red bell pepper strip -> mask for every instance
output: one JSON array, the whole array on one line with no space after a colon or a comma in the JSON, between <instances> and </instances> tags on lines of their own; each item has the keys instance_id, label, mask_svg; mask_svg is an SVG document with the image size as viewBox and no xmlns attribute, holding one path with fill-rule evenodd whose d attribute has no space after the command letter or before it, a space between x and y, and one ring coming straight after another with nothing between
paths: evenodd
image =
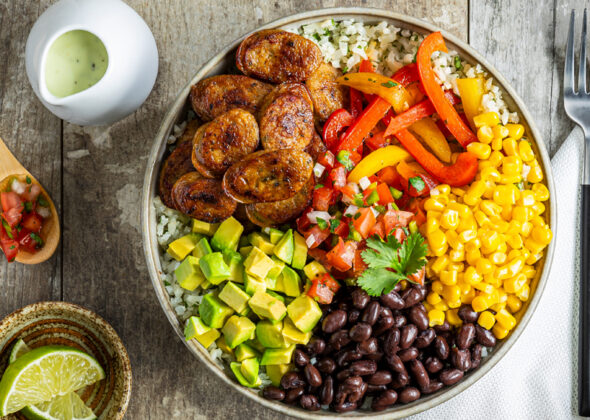
<instances>
[{"instance_id":1,"label":"red bell pepper strip","mask_svg":"<svg viewBox=\"0 0 590 420\"><path fill-rule=\"evenodd\" d=\"M376 150L385 146L389 144L389 138L385 138L383 130L375 133L371 133L365 141L365 143L369 148L372 151Z\"/></svg>"},{"instance_id":2,"label":"red bell pepper strip","mask_svg":"<svg viewBox=\"0 0 590 420\"><path fill-rule=\"evenodd\" d=\"M406 111L392 118L384 133L384 137L392 135L401 130L409 127L416 122L435 113L435 109L430 100L426 99L413 106Z\"/></svg>"},{"instance_id":3,"label":"red bell pepper strip","mask_svg":"<svg viewBox=\"0 0 590 420\"><path fill-rule=\"evenodd\" d=\"M357 118L360 114L362 111L362 93L356 89L352 88L350 88L350 114L351 114L353 118Z\"/></svg>"},{"instance_id":4,"label":"red bell pepper strip","mask_svg":"<svg viewBox=\"0 0 590 420\"><path fill-rule=\"evenodd\" d=\"M362 60L359 65L359 72L363 72L374 73L375 71L373 66L370 60L366 59L367 60ZM373 101L377 95L363 93L364 97L369 103Z\"/></svg>"},{"instance_id":5,"label":"red bell pepper strip","mask_svg":"<svg viewBox=\"0 0 590 420\"><path fill-rule=\"evenodd\" d=\"M420 79L428 97L431 101L440 117L460 144L465 148L469 144L477 140L475 135L460 117L458 113L453 106L445 96L445 93L436 80L435 74L431 65L431 56L436 51L448 51L443 38L440 32L434 32L427 36L420 45L417 55L417 66Z\"/></svg>"},{"instance_id":6,"label":"red bell pepper strip","mask_svg":"<svg viewBox=\"0 0 590 420\"><path fill-rule=\"evenodd\" d=\"M365 137L367 136L391 107L390 103L380 97L376 97L363 111L357 119L347 130L344 134L340 143L337 148L337 151L346 150L351 151L355 150L361 146ZM324 139L328 145L325 135Z\"/></svg>"},{"instance_id":7,"label":"red bell pepper strip","mask_svg":"<svg viewBox=\"0 0 590 420\"><path fill-rule=\"evenodd\" d=\"M420 80L416 63L411 63L399 69L392 77L395 80L402 85L405 86L409 84Z\"/></svg>"},{"instance_id":8,"label":"red bell pepper strip","mask_svg":"<svg viewBox=\"0 0 590 420\"><path fill-rule=\"evenodd\" d=\"M330 115L323 128L322 136L326 145L331 150L339 144L339 134L347 127L348 127L354 123L355 119L346 109L338 109Z\"/></svg>"},{"instance_id":9,"label":"red bell pepper strip","mask_svg":"<svg viewBox=\"0 0 590 420\"><path fill-rule=\"evenodd\" d=\"M419 142L414 135L407 130L402 130L396 133L396 137L402 145L427 172L438 180L451 186L462 186L471 182L475 176L478 168L478 162L477 158L473 153L465 152L458 155L456 163L447 166L442 163Z\"/></svg>"}]
</instances>

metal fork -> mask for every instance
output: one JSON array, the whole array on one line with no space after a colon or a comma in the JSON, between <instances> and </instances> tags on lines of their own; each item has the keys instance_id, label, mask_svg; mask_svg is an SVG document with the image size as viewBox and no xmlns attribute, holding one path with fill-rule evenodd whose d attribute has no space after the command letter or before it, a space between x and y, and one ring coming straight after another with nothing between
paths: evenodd
<instances>
[{"instance_id":1,"label":"metal fork","mask_svg":"<svg viewBox=\"0 0 590 420\"><path fill-rule=\"evenodd\" d=\"M585 8L583 17L577 89L577 92L574 85L575 75L574 36L575 10L572 10L571 14L565 60L564 79L564 107L567 114L572 120L582 128L585 137L584 148L584 161L582 185L581 232L581 254L579 328L578 408L580 416L590 416L590 254L590 115L590 92L587 84L586 39L587 14Z\"/></svg>"}]
</instances>

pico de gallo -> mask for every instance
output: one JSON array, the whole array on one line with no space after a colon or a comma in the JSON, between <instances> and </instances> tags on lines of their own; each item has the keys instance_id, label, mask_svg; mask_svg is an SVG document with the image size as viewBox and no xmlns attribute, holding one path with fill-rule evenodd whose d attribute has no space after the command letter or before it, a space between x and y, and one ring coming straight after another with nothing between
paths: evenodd
<instances>
[{"instance_id":1,"label":"pico de gallo","mask_svg":"<svg viewBox=\"0 0 590 420\"><path fill-rule=\"evenodd\" d=\"M20 177L15 176L8 180L8 185L0 194L1 207L0 220L0 245L8 261L13 263L19 251L24 251L30 253L36 253L45 245L41 233L44 221L51 216L50 204L42 193L41 187L28 176Z\"/></svg>"}]
</instances>

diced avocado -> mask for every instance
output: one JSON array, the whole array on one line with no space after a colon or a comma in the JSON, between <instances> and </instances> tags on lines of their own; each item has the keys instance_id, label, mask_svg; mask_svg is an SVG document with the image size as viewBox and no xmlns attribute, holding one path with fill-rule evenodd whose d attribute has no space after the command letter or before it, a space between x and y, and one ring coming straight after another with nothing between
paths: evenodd
<instances>
[{"instance_id":1,"label":"diced avocado","mask_svg":"<svg viewBox=\"0 0 590 420\"><path fill-rule=\"evenodd\" d=\"M307 258L307 254L308 248L306 243L304 237L295 231L294 234L294 248L293 257L291 265L294 269L298 269L299 270L303 269L306 263Z\"/></svg>"},{"instance_id":2,"label":"diced avocado","mask_svg":"<svg viewBox=\"0 0 590 420\"><path fill-rule=\"evenodd\" d=\"M203 234L208 236L212 236L216 231L219 226L219 223L209 223L195 219L193 219L192 232L197 233Z\"/></svg>"},{"instance_id":3,"label":"diced avocado","mask_svg":"<svg viewBox=\"0 0 590 420\"><path fill-rule=\"evenodd\" d=\"M224 336L223 335L217 339L216 342L217 347L223 351L225 353L227 353L231 355L234 355L234 350L230 348L227 344Z\"/></svg>"},{"instance_id":4,"label":"diced avocado","mask_svg":"<svg viewBox=\"0 0 590 420\"><path fill-rule=\"evenodd\" d=\"M282 332L285 342L289 344L299 344L306 345L309 341L311 339L312 333L311 331L305 333L300 331L292 322L288 316L283 322L283 328Z\"/></svg>"},{"instance_id":5,"label":"diced avocado","mask_svg":"<svg viewBox=\"0 0 590 420\"><path fill-rule=\"evenodd\" d=\"M244 269L243 264L243 258L238 252L231 250L224 250L223 252L224 260L228 266L230 271L230 275L228 279L229 280L240 283L243 283L243 273Z\"/></svg>"},{"instance_id":6,"label":"diced avocado","mask_svg":"<svg viewBox=\"0 0 590 420\"><path fill-rule=\"evenodd\" d=\"M284 292L287 296L296 297L301 294L301 279L298 273L289 267L287 266L283 271L281 275Z\"/></svg>"},{"instance_id":7,"label":"diced avocado","mask_svg":"<svg viewBox=\"0 0 590 420\"><path fill-rule=\"evenodd\" d=\"M265 279L269 271L274 267L274 263L272 259L261 250L258 247L254 246L250 253L244 262L245 272L261 280Z\"/></svg>"},{"instance_id":8,"label":"diced avocado","mask_svg":"<svg viewBox=\"0 0 590 420\"><path fill-rule=\"evenodd\" d=\"M206 349L210 347L212 343L216 341L220 336L221 335L218 329L211 329L211 330L204 334L196 337L196 340Z\"/></svg>"},{"instance_id":9,"label":"diced avocado","mask_svg":"<svg viewBox=\"0 0 590 420\"><path fill-rule=\"evenodd\" d=\"M239 248L239 252L244 259L247 258L248 255L251 251L253 247L254 246L247 245L249 246L244 246Z\"/></svg>"},{"instance_id":10,"label":"diced avocado","mask_svg":"<svg viewBox=\"0 0 590 420\"><path fill-rule=\"evenodd\" d=\"M204 296L199 308L199 313L203 322L208 326L212 328L221 328L234 311L220 300L212 294L209 294Z\"/></svg>"},{"instance_id":11,"label":"diced avocado","mask_svg":"<svg viewBox=\"0 0 590 420\"><path fill-rule=\"evenodd\" d=\"M287 310L289 317L295 326L302 332L310 332L315 326L321 317L322 315L322 311L316 301L306 295L301 295L291 302L287 308Z\"/></svg>"},{"instance_id":12,"label":"diced avocado","mask_svg":"<svg viewBox=\"0 0 590 420\"><path fill-rule=\"evenodd\" d=\"M230 217L222 222L213 236L211 240L211 246L215 249L219 251L226 249L237 250L237 246L241 235L244 229L243 225L233 217Z\"/></svg>"},{"instance_id":13,"label":"diced avocado","mask_svg":"<svg viewBox=\"0 0 590 420\"><path fill-rule=\"evenodd\" d=\"M292 264L293 255L294 251L293 230L289 229L281 238L275 246L273 250L274 255L278 257L281 260L288 264Z\"/></svg>"},{"instance_id":14,"label":"diced avocado","mask_svg":"<svg viewBox=\"0 0 590 420\"><path fill-rule=\"evenodd\" d=\"M253 347L246 343L242 343L236 347L234 353L237 361L240 362L246 359L254 358L255 357L259 357L259 354Z\"/></svg>"},{"instance_id":15,"label":"diced avocado","mask_svg":"<svg viewBox=\"0 0 590 420\"><path fill-rule=\"evenodd\" d=\"M238 247L240 248L245 247L250 245L250 244L249 240L247 236L241 236L239 241L238 243Z\"/></svg>"},{"instance_id":16,"label":"diced avocado","mask_svg":"<svg viewBox=\"0 0 590 420\"><path fill-rule=\"evenodd\" d=\"M229 278L230 274L230 270L224 260L222 252L214 252L203 256L199 261L199 265L206 279L211 283L216 285Z\"/></svg>"},{"instance_id":17,"label":"diced avocado","mask_svg":"<svg viewBox=\"0 0 590 420\"><path fill-rule=\"evenodd\" d=\"M213 252L206 237L204 237L200 239L195 248L192 252L193 256L194 256L200 259L201 258L205 255L209 254Z\"/></svg>"},{"instance_id":18,"label":"diced avocado","mask_svg":"<svg viewBox=\"0 0 590 420\"><path fill-rule=\"evenodd\" d=\"M246 380L241 371L241 363L237 362L231 362L230 367L236 378L241 385L252 388L259 387L262 383L259 376L256 378L255 382L251 383Z\"/></svg>"},{"instance_id":19,"label":"diced avocado","mask_svg":"<svg viewBox=\"0 0 590 420\"><path fill-rule=\"evenodd\" d=\"M224 335L227 345L233 349L238 345L250 339L252 332L256 330L256 326L249 318L236 315L232 315L227 321L221 330Z\"/></svg>"},{"instance_id":20,"label":"diced avocado","mask_svg":"<svg viewBox=\"0 0 590 420\"><path fill-rule=\"evenodd\" d=\"M285 315L286 309L284 303L267 293L258 291L250 299L248 303L255 314L262 318L267 318L271 320L280 320Z\"/></svg>"},{"instance_id":21,"label":"diced avocado","mask_svg":"<svg viewBox=\"0 0 590 420\"><path fill-rule=\"evenodd\" d=\"M219 299L236 311L236 312L241 313L248 307L248 301L251 297L247 293L233 283L228 281L218 295Z\"/></svg>"},{"instance_id":22,"label":"diced avocado","mask_svg":"<svg viewBox=\"0 0 590 420\"><path fill-rule=\"evenodd\" d=\"M246 380L250 383L254 383L258 378L259 366L259 362L257 358L246 359L246 360L242 361L241 368L241 372Z\"/></svg>"},{"instance_id":23,"label":"diced avocado","mask_svg":"<svg viewBox=\"0 0 590 420\"><path fill-rule=\"evenodd\" d=\"M244 277L244 285L246 293L250 295L254 295L258 291L265 292L267 286L265 280L260 280L244 272L243 279Z\"/></svg>"},{"instance_id":24,"label":"diced avocado","mask_svg":"<svg viewBox=\"0 0 590 420\"><path fill-rule=\"evenodd\" d=\"M191 233L180 238L176 240L169 244L167 251L173 258L179 261L183 260L187 255L193 251L196 245L202 236L197 234Z\"/></svg>"},{"instance_id":25,"label":"diced avocado","mask_svg":"<svg viewBox=\"0 0 590 420\"><path fill-rule=\"evenodd\" d=\"M289 364L278 364L276 365L270 365L266 366L266 373L274 386L280 386L280 382L285 373L294 370L293 365Z\"/></svg>"},{"instance_id":26,"label":"diced avocado","mask_svg":"<svg viewBox=\"0 0 590 420\"><path fill-rule=\"evenodd\" d=\"M279 240L280 240L284 233L278 229L270 228L268 234L270 238L271 243L276 244L277 244Z\"/></svg>"},{"instance_id":27,"label":"diced avocado","mask_svg":"<svg viewBox=\"0 0 590 420\"><path fill-rule=\"evenodd\" d=\"M193 291L205 280L205 278L199 266L198 258L188 255L176 269L175 272L176 279L179 285L186 290Z\"/></svg>"},{"instance_id":28,"label":"diced avocado","mask_svg":"<svg viewBox=\"0 0 590 420\"><path fill-rule=\"evenodd\" d=\"M273 289L277 292L284 293L284 288L283 277L284 276L280 275L277 280L275 285L275 289Z\"/></svg>"},{"instance_id":29,"label":"diced avocado","mask_svg":"<svg viewBox=\"0 0 590 420\"><path fill-rule=\"evenodd\" d=\"M271 242L269 237L259 232L253 232L248 235L248 239L251 244L255 247L259 248L265 253L271 255L275 245Z\"/></svg>"},{"instance_id":30,"label":"diced avocado","mask_svg":"<svg viewBox=\"0 0 590 420\"><path fill-rule=\"evenodd\" d=\"M255 337L254 338L249 340L245 343L257 351L261 353L264 352L265 348Z\"/></svg>"},{"instance_id":31,"label":"diced avocado","mask_svg":"<svg viewBox=\"0 0 590 420\"><path fill-rule=\"evenodd\" d=\"M317 261L313 261L303 267L304 272L307 277L308 278L312 280L316 277L327 272L323 265L321 264Z\"/></svg>"},{"instance_id":32,"label":"diced avocado","mask_svg":"<svg viewBox=\"0 0 590 420\"><path fill-rule=\"evenodd\" d=\"M204 280L200 285L203 290L205 290L213 286L208 280L204 279Z\"/></svg>"},{"instance_id":33,"label":"diced avocado","mask_svg":"<svg viewBox=\"0 0 590 420\"><path fill-rule=\"evenodd\" d=\"M273 324L270 320L262 320L257 323L256 328L256 337L259 342L266 348L283 348L288 347L283 337L282 331L283 329L283 322L278 322Z\"/></svg>"},{"instance_id":34,"label":"diced avocado","mask_svg":"<svg viewBox=\"0 0 590 420\"><path fill-rule=\"evenodd\" d=\"M265 350L262 357L260 364L265 366L268 365L287 364L291 362L293 352L295 349L295 345L292 345L284 349L278 349L270 348Z\"/></svg>"},{"instance_id":35,"label":"diced avocado","mask_svg":"<svg viewBox=\"0 0 590 420\"><path fill-rule=\"evenodd\" d=\"M285 263L277 258L274 254L271 258L273 260L274 264L273 268L269 271L265 279L267 284L267 288L272 290L276 290L277 281L282 271L285 266Z\"/></svg>"},{"instance_id":36,"label":"diced avocado","mask_svg":"<svg viewBox=\"0 0 590 420\"><path fill-rule=\"evenodd\" d=\"M266 293L267 293L273 297L279 300L284 303L285 303L285 297L271 290L269 290L267 289Z\"/></svg>"},{"instance_id":37,"label":"diced avocado","mask_svg":"<svg viewBox=\"0 0 590 420\"><path fill-rule=\"evenodd\" d=\"M197 336L202 335L206 333L212 329L208 326L203 323L203 322L199 317L195 316L191 316L187 321L184 331L185 338L187 341L197 337Z\"/></svg>"}]
</instances>

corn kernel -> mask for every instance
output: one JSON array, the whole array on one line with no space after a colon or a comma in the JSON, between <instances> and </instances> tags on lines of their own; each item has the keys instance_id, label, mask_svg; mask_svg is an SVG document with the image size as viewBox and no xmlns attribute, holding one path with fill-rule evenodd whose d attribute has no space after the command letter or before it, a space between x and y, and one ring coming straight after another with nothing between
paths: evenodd
<instances>
[{"instance_id":1,"label":"corn kernel","mask_svg":"<svg viewBox=\"0 0 590 420\"><path fill-rule=\"evenodd\" d=\"M509 332L510 331L499 324L497 322L492 329L492 331L494 335L497 339L504 339L508 334Z\"/></svg>"},{"instance_id":2,"label":"corn kernel","mask_svg":"<svg viewBox=\"0 0 590 420\"><path fill-rule=\"evenodd\" d=\"M442 255L437 258L434 262L431 267L432 269L436 274L440 274L441 271L448 265L449 261L448 257L446 255Z\"/></svg>"},{"instance_id":3,"label":"corn kernel","mask_svg":"<svg viewBox=\"0 0 590 420\"><path fill-rule=\"evenodd\" d=\"M483 144L488 144L493 140L494 136L494 134L492 128L486 125L484 125L477 130L477 137L480 143Z\"/></svg>"},{"instance_id":4,"label":"corn kernel","mask_svg":"<svg viewBox=\"0 0 590 420\"><path fill-rule=\"evenodd\" d=\"M495 138L498 138L503 139L509 135L509 133L508 129L504 126L500 125L495 125L492 129Z\"/></svg>"},{"instance_id":5,"label":"corn kernel","mask_svg":"<svg viewBox=\"0 0 590 420\"><path fill-rule=\"evenodd\" d=\"M507 311L504 309L505 310L498 311L495 316L496 320L500 325L508 330L510 330L516 325L516 321L514 317Z\"/></svg>"},{"instance_id":6,"label":"corn kernel","mask_svg":"<svg viewBox=\"0 0 590 420\"><path fill-rule=\"evenodd\" d=\"M465 245L465 249L468 253L469 252L476 249L480 249L481 247L481 240L478 238L474 238L466 243Z\"/></svg>"},{"instance_id":7,"label":"corn kernel","mask_svg":"<svg viewBox=\"0 0 590 420\"><path fill-rule=\"evenodd\" d=\"M517 312L521 309L522 305L522 301L515 296L513 295L509 295L507 300L508 310L513 314Z\"/></svg>"},{"instance_id":8,"label":"corn kernel","mask_svg":"<svg viewBox=\"0 0 590 420\"><path fill-rule=\"evenodd\" d=\"M488 304L487 300L483 296L479 295L474 298L471 303L472 307L474 311L479 312L485 311L489 307Z\"/></svg>"},{"instance_id":9,"label":"corn kernel","mask_svg":"<svg viewBox=\"0 0 590 420\"><path fill-rule=\"evenodd\" d=\"M519 140L524 134L524 127L520 124L506 124L505 127L507 128L509 136L515 138L513 139Z\"/></svg>"},{"instance_id":10,"label":"corn kernel","mask_svg":"<svg viewBox=\"0 0 590 420\"><path fill-rule=\"evenodd\" d=\"M456 285L453 285L449 286L445 286L442 295L447 302L453 302L459 300L460 300L461 293L461 289Z\"/></svg>"},{"instance_id":11,"label":"corn kernel","mask_svg":"<svg viewBox=\"0 0 590 420\"><path fill-rule=\"evenodd\" d=\"M440 300L442 301L440 302L435 305L434 304L435 309L441 310L446 312L449 308L445 301Z\"/></svg>"},{"instance_id":12,"label":"corn kernel","mask_svg":"<svg viewBox=\"0 0 590 420\"><path fill-rule=\"evenodd\" d=\"M458 271L454 270L446 271L448 270L443 270L440 274L440 283L443 285L449 286L454 285L457 283L457 275ZM437 291L437 293L442 294L444 290L444 286L440 291Z\"/></svg>"},{"instance_id":13,"label":"corn kernel","mask_svg":"<svg viewBox=\"0 0 590 420\"><path fill-rule=\"evenodd\" d=\"M536 216L543 214L545 211L545 205L541 202L536 201L530 208L533 211L534 215L538 215Z\"/></svg>"},{"instance_id":14,"label":"corn kernel","mask_svg":"<svg viewBox=\"0 0 590 420\"><path fill-rule=\"evenodd\" d=\"M428 241L431 248L435 249L440 248L446 245L447 240L445 235L440 229L432 232L428 235Z\"/></svg>"},{"instance_id":15,"label":"corn kernel","mask_svg":"<svg viewBox=\"0 0 590 420\"><path fill-rule=\"evenodd\" d=\"M533 228L531 234L531 238L538 243L546 245L550 243L552 239L552 232L547 225L542 226L537 226Z\"/></svg>"},{"instance_id":16,"label":"corn kernel","mask_svg":"<svg viewBox=\"0 0 590 420\"><path fill-rule=\"evenodd\" d=\"M545 247L548 244L538 242L532 238L527 238L529 239L525 240L524 245L532 254L537 254L541 252Z\"/></svg>"},{"instance_id":17,"label":"corn kernel","mask_svg":"<svg viewBox=\"0 0 590 420\"><path fill-rule=\"evenodd\" d=\"M517 155L518 151L517 144L514 138L511 137L505 138L502 143L502 147L504 151L507 156L513 156Z\"/></svg>"},{"instance_id":18,"label":"corn kernel","mask_svg":"<svg viewBox=\"0 0 590 420\"><path fill-rule=\"evenodd\" d=\"M483 190L481 195L483 195L484 194L487 187L485 183L485 181L499 181L501 176L497 169L490 167L481 170L481 181L484 182Z\"/></svg>"},{"instance_id":19,"label":"corn kernel","mask_svg":"<svg viewBox=\"0 0 590 420\"><path fill-rule=\"evenodd\" d=\"M456 229L457 232L462 233L463 231L470 230L477 230L477 223L475 219L472 214L468 214L470 215L462 219Z\"/></svg>"},{"instance_id":20,"label":"corn kernel","mask_svg":"<svg viewBox=\"0 0 590 420\"><path fill-rule=\"evenodd\" d=\"M461 273L464 269L464 264L461 262L456 262L453 264L454 263L449 264L449 265L448 269L452 271L456 271L459 273Z\"/></svg>"},{"instance_id":21,"label":"corn kernel","mask_svg":"<svg viewBox=\"0 0 590 420\"><path fill-rule=\"evenodd\" d=\"M485 125L492 126L498 125L500 123L500 119L498 113L494 112L487 112L473 117L473 121L475 126L479 128Z\"/></svg>"},{"instance_id":22,"label":"corn kernel","mask_svg":"<svg viewBox=\"0 0 590 420\"><path fill-rule=\"evenodd\" d=\"M527 141L523 140L521 140L518 145L519 153L519 154L521 158L524 162L529 162L533 160L534 158L534 153L530 145Z\"/></svg>"},{"instance_id":23,"label":"corn kernel","mask_svg":"<svg viewBox=\"0 0 590 420\"><path fill-rule=\"evenodd\" d=\"M527 181L533 183L538 183L542 181L543 179L543 175L542 170L536 158L530 163L530 169L527 176Z\"/></svg>"},{"instance_id":24,"label":"corn kernel","mask_svg":"<svg viewBox=\"0 0 590 420\"><path fill-rule=\"evenodd\" d=\"M474 288L486 294L492 294L495 288L490 284L486 282L480 282L472 286L474 287Z\"/></svg>"},{"instance_id":25,"label":"corn kernel","mask_svg":"<svg viewBox=\"0 0 590 420\"><path fill-rule=\"evenodd\" d=\"M496 321L494 316L491 312L487 311L482 311L484 312L481 312L478 318L477 323L482 327L488 330L492 328Z\"/></svg>"},{"instance_id":26,"label":"corn kernel","mask_svg":"<svg viewBox=\"0 0 590 420\"><path fill-rule=\"evenodd\" d=\"M528 222L528 212L526 208L522 206L514 206L512 210L512 218L522 224Z\"/></svg>"},{"instance_id":27,"label":"corn kernel","mask_svg":"<svg viewBox=\"0 0 590 420\"><path fill-rule=\"evenodd\" d=\"M510 247L514 249L512 250L517 250L523 247L523 242L522 237L518 234L508 234L507 237L506 241Z\"/></svg>"},{"instance_id":28,"label":"corn kernel","mask_svg":"<svg viewBox=\"0 0 590 420\"><path fill-rule=\"evenodd\" d=\"M438 229L439 229L440 224L438 219L434 217L428 217L427 215L426 226L426 231L427 233L431 233Z\"/></svg>"},{"instance_id":29,"label":"corn kernel","mask_svg":"<svg viewBox=\"0 0 590 420\"><path fill-rule=\"evenodd\" d=\"M464 293L462 293L461 302L465 304L471 304L473 300L476 296L476 290L472 288L469 289L469 290Z\"/></svg>"},{"instance_id":30,"label":"corn kernel","mask_svg":"<svg viewBox=\"0 0 590 420\"><path fill-rule=\"evenodd\" d=\"M473 286L474 285L480 282L481 282L482 279L480 275L474 267L470 266L465 270L463 278L463 281L468 284Z\"/></svg>"},{"instance_id":31,"label":"corn kernel","mask_svg":"<svg viewBox=\"0 0 590 420\"><path fill-rule=\"evenodd\" d=\"M546 186L542 184L537 183L532 185L531 189L534 194L536 200L539 201L545 201L549 199L549 191Z\"/></svg>"},{"instance_id":32,"label":"corn kernel","mask_svg":"<svg viewBox=\"0 0 590 420\"><path fill-rule=\"evenodd\" d=\"M533 265L534 264L541 259L542 255L543 255L542 252L540 252L536 254L532 254L527 257L526 258L525 262L529 265Z\"/></svg>"},{"instance_id":33,"label":"corn kernel","mask_svg":"<svg viewBox=\"0 0 590 420\"><path fill-rule=\"evenodd\" d=\"M522 225L522 226L520 234L524 237L527 238L530 234L533 228L533 225L529 222L527 222Z\"/></svg>"},{"instance_id":34,"label":"corn kernel","mask_svg":"<svg viewBox=\"0 0 590 420\"><path fill-rule=\"evenodd\" d=\"M434 305L435 305L441 301L441 297L438 293L434 292L432 292L428 294L427 299L426 299L429 304Z\"/></svg>"},{"instance_id":35,"label":"corn kernel","mask_svg":"<svg viewBox=\"0 0 590 420\"><path fill-rule=\"evenodd\" d=\"M477 262L475 266L477 272L483 274L483 275L493 273L494 269L494 266L489 259L485 258L480 258Z\"/></svg>"},{"instance_id":36,"label":"corn kernel","mask_svg":"<svg viewBox=\"0 0 590 420\"><path fill-rule=\"evenodd\" d=\"M494 138L491 143L491 147L493 151L498 151L502 150L502 139L496 138Z\"/></svg>"},{"instance_id":37,"label":"corn kernel","mask_svg":"<svg viewBox=\"0 0 590 420\"><path fill-rule=\"evenodd\" d=\"M522 172L523 163L520 157L513 155L505 157L502 163L502 170L505 175L512 176L517 175L515 176L520 176Z\"/></svg>"},{"instance_id":38,"label":"corn kernel","mask_svg":"<svg viewBox=\"0 0 590 420\"><path fill-rule=\"evenodd\" d=\"M437 325L441 325L444 323L445 319L445 313L441 310L437 309L433 309L428 312L429 324L430 327L433 327Z\"/></svg>"},{"instance_id":39,"label":"corn kernel","mask_svg":"<svg viewBox=\"0 0 590 420\"><path fill-rule=\"evenodd\" d=\"M494 188L493 197L494 202L500 205L514 205L520 197L520 192L514 185L510 184L511 185L500 185Z\"/></svg>"},{"instance_id":40,"label":"corn kernel","mask_svg":"<svg viewBox=\"0 0 590 420\"><path fill-rule=\"evenodd\" d=\"M522 270L521 272L528 278L526 279L531 279L535 277L536 271L534 267L530 265L525 265Z\"/></svg>"},{"instance_id":41,"label":"corn kernel","mask_svg":"<svg viewBox=\"0 0 590 420\"><path fill-rule=\"evenodd\" d=\"M441 202L433 198L428 198L424 203L424 209L427 211L431 211L431 210L440 212L444 211L445 207L445 205Z\"/></svg>"},{"instance_id":42,"label":"corn kernel","mask_svg":"<svg viewBox=\"0 0 590 420\"><path fill-rule=\"evenodd\" d=\"M431 285L432 291L438 293L438 294L442 293L444 286L442 282L438 281L433 281Z\"/></svg>"},{"instance_id":43,"label":"corn kernel","mask_svg":"<svg viewBox=\"0 0 590 420\"><path fill-rule=\"evenodd\" d=\"M519 200L518 199L518 204L525 207L532 206L535 204L535 196L533 192L529 190L523 190L525 191L521 191L521 196Z\"/></svg>"},{"instance_id":44,"label":"corn kernel","mask_svg":"<svg viewBox=\"0 0 590 420\"><path fill-rule=\"evenodd\" d=\"M454 249L449 252L449 257L451 261L455 262L459 262L464 261L465 257L465 253L464 249L456 250L458 249Z\"/></svg>"},{"instance_id":45,"label":"corn kernel","mask_svg":"<svg viewBox=\"0 0 590 420\"><path fill-rule=\"evenodd\" d=\"M525 284L516 294L517 297L523 302L528 300L530 295L530 288L528 284Z\"/></svg>"},{"instance_id":46,"label":"corn kernel","mask_svg":"<svg viewBox=\"0 0 590 420\"><path fill-rule=\"evenodd\" d=\"M467 146L467 150L477 156L477 158L481 160L485 160L489 158L491 153L491 147L487 144L482 143L484 142L472 142Z\"/></svg>"},{"instance_id":47,"label":"corn kernel","mask_svg":"<svg viewBox=\"0 0 590 420\"><path fill-rule=\"evenodd\" d=\"M495 150L497 151L492 152L490 156L489 161L492 162L495 167L498 167L502 162L505 157L499 150Z\"/></svg>"},{"instance_id":48,"label":"corn kernel","mask_svg":"<svg viewBox=\"0 0 590 420\"><path fill-rule=\"evenodd\" d=\"M472 266L474 266L477 262L477 261L481 259L482 255L480 250L471 250L473 251L465 252L465 259L468 264Z\"/></svg>"},{"instance_id":49,"label":"corn kernel","mask_svg":"<svg viewBox=\"0 0 590 420\"><path fill-rule=\"evenodd\" d=\"M489 258L495 265L504 264L507 258L507 255L503 252L498 252L500 251L492 253L489 257Z\"/></svg>"},{"instance_id":50,"label":"corn kernel","mask_svg":"<svg viewBox=\"0 0 590 420\"><path fill-rule=\"evenodd\" d=\"M455 210L454 210L448 208L443 211L440 221L441 227L452 230L456 229L459 223L459 213Z\"/></svg>"},{"instance_id":51,"label":"corn kernel","mask_svg":"<svg viewBox=\"0 0 590 420\"><path fill-rule=\"evenodd\" d=\"M452 309L446 312L446 318L449 323L450 324L455 327L462 326L462 321L460 317L459 319L458 313L458 309ZM460 303L459 301L459 305L460 307Z\"/></svg>"}]
</instances>

